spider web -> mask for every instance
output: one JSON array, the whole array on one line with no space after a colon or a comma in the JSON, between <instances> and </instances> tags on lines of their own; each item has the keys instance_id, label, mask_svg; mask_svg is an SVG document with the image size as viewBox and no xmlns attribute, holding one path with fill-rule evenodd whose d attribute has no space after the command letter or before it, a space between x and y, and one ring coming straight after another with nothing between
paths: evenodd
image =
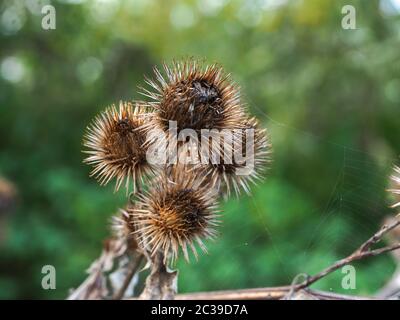
<instances>
[{"instance_id":1,"label":"spider web","mask_svg":"<svg viewBox=\"0 0 400 320\"><path fill-rule=\"evenodd\" d=\"M212 260L199 269L213 270L213 259L218 266L221 262L220 273L211 272L209 276L215 283L212 288L204 288L200 285L200 290L232 289L246 287L257 287L290 284L296 274L303 272L310 274L320 271L337 260L344 257L357 248L379 228L385 215L389 214L386 190L392 164L396 162L396 158L384 157L328 140L309 132L282 123L265 114L259 107L255 109L268 120L267 128L273 131L274 127L284 127L285 130L294 131L297 137L306 136L319 146L329 147L333 153L342 158L336 170L336 179L324 182L330 190L310 213L307 220L293 226L293 248L282 245L280 231L271 227L262 203L251 196L245 196L253 209L253 216L260 227L254 229L254 223L250 223L242 216L242 224L229 224L229 232L238 235L237 239L230 239L230 243L222 252L213 250L214 243L209 244L211 256L203 260ZM229 219L231 207L240 206L241 198L224 208L224 220ZM254 247L259 248L249 260L244 262L241 253ZM294 268L290 262L294 254L296 261L311 262ZM268 185L270 177L275 175L273 164L263 185ZM265 272L258 274L263 269L255 269L250 266L261 263L265 265ZM335 280L328 284L330 290L333 285L340 290L340 280ZM389 269L386 276L381 274L380 282L391 276ZM299 233L306 240L296 245ZM337 218L344 226L343 230L334 223ZM377 257L366 262L373 265L375 260L381 259ZM263 256L264 248L269 251L269 255ZM356 266L357 272L363 268L364 262L360 267ZM184 270L180 274L184 278L181 283L185 281ZM224 238L224 229L219 237ZM246 234L244 242L241 234ZM292 248L300 252L292 252ZM254 186L253 192L259 187ZM237 277L238 272L243 276ZM322 250L325 255L321 255Z\"/></svg>"}]
</instances>

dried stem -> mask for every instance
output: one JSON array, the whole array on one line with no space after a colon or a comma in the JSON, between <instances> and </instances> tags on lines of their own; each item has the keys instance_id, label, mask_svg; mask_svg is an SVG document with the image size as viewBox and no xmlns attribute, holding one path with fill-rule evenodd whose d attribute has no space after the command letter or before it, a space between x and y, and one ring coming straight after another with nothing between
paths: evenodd
<instances>
[{"instance_id":1,"label":"dried stem","mask_svg":"<svg viewBox=\"0 0 400 320\"><path fill-rule=\"evenodd\" d=\"M177 289L177 271L170 272L164 262L164 254L161 252L157 252L152 259L151 272L146 281L145 287L142 293L139 298L143 300L170 300L174 299Z\"/></svg>"},{"instance_id":2,"label":"dried stem","mask_svg":"<svg viewBox=\"0 0 400 320\"><path fill-rule=\"evenodd\" d=\"M309 277L300 284L294 284L290 286L250 289L223 291L193 293L177 295L176 299L188 300L193 299L203 300L212 299L234 300L238 299L242 300L263 299L269 300L288 299L304 299L335 300L361 300L374 299L370 297L362 297L345 295L308 289L309 286L323 278L329 274L350 263L365 258L379 255L388 252L396 250L400 248L400 243L397 243L373 250L370 248L375 244L381 241L386 234L400 225L400 216L398 215L392 222L384 226L377 232L360 246L357 250L347 257L340 260L313 276Z\"/></svg>"},{"instance_id":3,"label":"dried stem","mask_svg":"<svg viewBox=\"0 0 400 320\"><path fill-rule=\"evenodd\" d=\"M127 274L123 284L119 290L114 294L113 299L116 300L120 300L124 295L132 279L137 272L141 264L144 259L144 255L139 255L141 256L137 256L131 263L131 266L128 273Z\"/></svg>"},{"instance_id":4,"label":"dried stem","mask_svg":"<svg viewBox=\"0 0 400 320\"><path fill-rule=\"evenodd\" d=\"M295 290L303 289L307 287L321 279L329 274L350 263L356 261L369 257L378 255L395 250L400 249L400 242L387 246L377 249L371 250L372 245L380 242L384 235L395 228L400 225L400 216L398 215L394 221L389 224L384 226L370 238L365 242L355 251L351 255L336 262L330 266L313 276L309 277L302 283L295 286Z\"/></svg>"},{"instance_id":5,"label":"dried stem","mask_svg":"<svg viewBox=\"0 0 400 320\"><path fill-rule=\"evenodd\" d=\"M285 286L281 287L274 287L258 288L234 290L190 293L186 294L180 294L176 295L175 299L180 300L278 300L286 298L292 289L292 286ZM292 296L292 299L307 299L330 300L367 300L375 298L367 297L353 296L315 290L305 289L298 291L298 294Z\"/></svg>"}]
</instances>

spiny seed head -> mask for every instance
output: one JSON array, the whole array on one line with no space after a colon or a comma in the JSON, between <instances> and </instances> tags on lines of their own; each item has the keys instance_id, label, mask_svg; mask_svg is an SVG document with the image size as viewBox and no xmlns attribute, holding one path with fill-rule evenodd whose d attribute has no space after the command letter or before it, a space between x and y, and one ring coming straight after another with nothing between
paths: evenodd
<instances>
[{"instance_id":1,"label":"spiny seed head","mask_svg":"<svg viewBox=\"0 0 400 320\"><path fill-rule=\"evenodd\" d=\"M154 117L150 128L158 128L166 131L169 127L169 121L176 121L178 131L185 129L193 129L198 131L202 129L218 129L233 128L240 127L239 119L243 112L243 108L240 101L239 88L230 80L230 76L224 73L221 67L215 64L207 66L203 66L198 62L192 59L182 62L173 62L171 66L164 64L165 76L157 69L155 69L156 80L147 79L147 83L152 87L154 91L144 90L143 94L152 99L151 104L156 108L156 116Z\"/></svg>"},{"instance_id":2,"label":"spiny seed head","mask_svg":"<svg viewBox=\"0 0 400 320\"><path fill-rule=\"evenodd\" d=\"M84 140L84 144L89 150L83 151L89 155L84 161L94 167L91 176L95 175L102 185L107 184L111 179L116 178L116 183L115 190L119 189L124 180L126 180L126 189L129 190L129 182L132 177L134 188L153 170L146 160L146 147L143 145L146 139L146 134L143 126L147 122L150 115L145 112L148 110L139 103L133 104L126 102L120 102L119 110L113 105L100 114L88 128Z\"/></svg>"},{"instance_id":3,"label":"spiny seed head","mask_svg":"<svg viewBox=\"0 0 400 320\"><path fill-rule=\"evenodd\" d=\"M127 211L127 209L120 209L119 212L111 217L111 230L113 234L116 238L127 238L131 236L134 232L135 230L134 224L130 218L130 216Z\"/></svg>"},{"instance_id":4,"label":"spiny seed head","mask_svg":"<svg viewBox=\"0 0 400 320\"><path fill-rule=\"evenodd\" d=\"M135 250L138 248L137 239L135 235L136 226L130 215L128 214L127 210L133 206L129 204L125 209L120 209L119 212L111 217L111 230L114 238L124 241L127 245L129 250Z\"/></svg>"},{"instance_id":5,"label":"spiny seed head","mask_svg":"<svg viewBox=\"0 0 400 320\"><path fill-rule=\"evenodd\" d=\"M192 171L175 167L171 170L166 170L161 178L156 179L148 191L141 198L139 206L129 211L133 218L137 223L137 232L141 245L153 255L159 251L163 252L166 259L171 253L172 262L178 257L179 247L183 252L185 259L189 262L188 246L192 249L196 259L198 255L196 250L195 243L199 245L202 250L207 251L202 239L213 238L216 234L214 228L218 223L216 212L216 195L206 182Z\"/></svg>"},{"instance_id":6,"label":"spiny seed head","mask_svg":"<svg viewBox=\"0 0 400 320\"><path fill-rule=\"evenodd\" d=\"M220 140L221 144L219 153L223 156L219 158L219 163L210 163L208 166L208 173L211 177L212 185L222 190L225 196L229 196L232 188L238 197L242 188L246 193L250 194L250 183L255 183L263 178L263 173L267 167L267 165L270 161L271 145L266 130L259 127L258 121L254 118L245 118L243 121L244 128L234 131L233 141L230 143L223 139Z\"/></svg>"},{"instance_id":7,"label":"spiny seed head","mask_svg":"<svg viewBox=\"0 0 400 320\"><path fill-rule=\"evenodd\" d=\"M400 167L396 166L395 165L393 169L394 171L390 178L392 183L392 188L387 191L391 192L393 194L396 202L390 207L395 208L396 208L400 206Z\"/></svg>"}]
</instances>

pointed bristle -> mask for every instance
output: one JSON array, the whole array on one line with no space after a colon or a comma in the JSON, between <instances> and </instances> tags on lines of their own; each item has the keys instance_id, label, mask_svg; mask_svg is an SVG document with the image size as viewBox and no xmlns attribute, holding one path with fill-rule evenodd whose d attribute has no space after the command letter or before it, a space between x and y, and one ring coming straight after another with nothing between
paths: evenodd
<instances>
[{"instance_id":1,"label":"pointed bristle","mask_svg":"<svg viewBox=\"0 0 400 320\"><path fill-rule=\"evenodd\" d=\"M183 62L174 62L170 65L164 64L164 75L157 69L155 69L155 80L146 80L151 88L150 90L144 89L142 93L146 96L153 100L155 107L157 111L153 121L154 126L166 130L168 129L169 121L176 121L178 130L187 129L201 130L202 129L217 129L234 128L240 126L239 118L244 112L243 107L240 101L239 89L232 81L228 75L224 73L223 69L219 65L204 66L196 60L191 59Z\"/></svg>"},{"instance_id":2,"label":"pointed bristle","mask_svg":"<svg viewBox=\"0 0 400 320\"><path fill-rule=\"evenodd\" d=\"M395 201L395 203L391 205L391 208L398 208L400 205L400 167L396 166L394 166L392 175L390 176L391 184L391 188L387 190L387 191L391 192Z\"/></svg>"},{"instance_id":3,"label":"pointed bristle","mask_svg":"<svg viewBox=\"0 0 400 320\"><path fill-rule=\"evenodd\" d=\"M205 239L210 238L216 233L213 229L217 223L217 217L215 208L216 200L216 196L211 190L207 184L196 176L196 174L181 168L175 168L173 171L167 172L153 183L150 189L144 196L140 203L141 209L133 208L129 211L137 222L138 233L141 239L141 245L153 254L160 250L173 261L178 257L179 251L182 251L186 260L189 260L188 248L192 249L194 255L197 256L195 241L204 250L204 244L196 239Z\"/></svg>"},{"instance_id":4,"label":"pointed bristle","mask_svg":"<svg viewBox=\"0 0 400 320\"><path fill-rule=\"evenodd\" d=\"M113 105L97 116L91 126L89 126L84 137L84 146L89 149L84 151L89 156L83 161L93 166L92 175L96 176L102 186L114 178L116 179L115 189L118 190L125 180L128 193L130 179L133 183L134 187L139 183L139 180L148 175L152 170L146 159L146 149L143 145L146 139L146 133L143 128L148 121L147 107L139 103L132 105L131 103L121 102L118 109Z\"/></svg>"},{"instance_id":5,"label":"pointed bristle","mask_svg":"<svg viewBox=\"0 0 400 320\"><path fill-rule=\"evenodd\" d=\"M221 156L218 163L212 163L208 164L210 175L214 185L222 186L222 191L225 196L229 196L233 190L238 197L242 189L246 194L250 194L250 184L254 184L261 180L270 162L271 146L268 135L265 129L260 129L258 122L255 118L246 118L242 120L243 128L234 131L232 142L221 138L220 152Z\"/></svg>"}]
</instances>

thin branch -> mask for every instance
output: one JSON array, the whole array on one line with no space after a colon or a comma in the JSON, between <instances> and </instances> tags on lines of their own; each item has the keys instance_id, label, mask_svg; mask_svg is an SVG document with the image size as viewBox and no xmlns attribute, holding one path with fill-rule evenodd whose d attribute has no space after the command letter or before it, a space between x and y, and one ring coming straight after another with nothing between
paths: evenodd
<instances>
[{"instance_id":1,"label":"thin branch","mask_svg":"<svg viewBox=\"0 0 400 320\"><path fill-rule=\"evenodd\" d=\"M285 286L281 287L276 287L258 288L234 290L203 292L180 294L176 295L175 299L180 300L279 300L284 298L289 294L292 289L292 286ZM301 296L296 298L302 298L306 297L310 300L312 298L322 300L371 300L375 298L339 294L335 293L308 289L306 290L300 290Z\"/></svg>"},{"instance_id":2,"label":"thin branch","mask_svg":"<svg viewBox=\"0 0 400 320\"><path fill-rule=\"evenodd\" d=\"M363 244L359 247L358 251L360 252L364 252L365 251L370 250L371 246L379 242L383 237L386 234L400 225L400 215L398 215L388 224L383 225L381 229L370 238Z\"/></svg>"},{"instance_id":3,"label":"thin branch","mask_svg":"<svg viewBox=\"0 0 400 320\"><path fill-rule=\"evenodd\" d=\"M385 225L377 232L370 238L365 242L355 251L351 255L336 262L330 266L323 270L317 274L308 278L301 284L295 285L295 290L303 289L307 287L321 279L329 274L350 263L356 261L363 259L368 257L375 256L388 252L396 250L400 248L400 243L398 243L380 248L379 249L371 250L371 246L379 242L383 237L387 233L395 228L400 225L400 216L398 215L391 224Z\"/></svg>"},{"instance_id":4,"label":"thin branch","mask_svg":"<svg viewBox=\"0 0 400 320\"><path fill-rule=\"evenodd\" d=\"M388 252L396 250L400 248L400 243L397 243L377 249L371 250L373 245L381 241L384 236L390 231L400 225L400 217L399 215L389 224L385 225L377 232L365 242L355 251L347 257L337 261L333 264L315 275L308 278L300 284L296 284L289 286L266 288L250 289L223 291L195 293L177 295L175 299L222 299L233 300L240 299L244 300L257 299L265 299L270 300L283 299L289 296L292 298L312 299L347 300L374 299L369 297L361 297L345 295L308 289L309 286L323 278L329 274L350 263L356 261L369 257L376 256ZM300 297L294 294L301 293Z\"/></svg>"}]
</instances>

